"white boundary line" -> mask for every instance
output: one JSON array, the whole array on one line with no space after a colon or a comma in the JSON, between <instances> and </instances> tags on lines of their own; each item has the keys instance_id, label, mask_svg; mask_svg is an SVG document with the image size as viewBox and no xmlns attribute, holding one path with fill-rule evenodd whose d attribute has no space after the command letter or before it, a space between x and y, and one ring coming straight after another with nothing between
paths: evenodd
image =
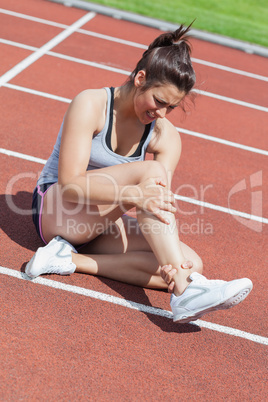
<instances>
[{"instance_id":1,"label":"white boundary line","mask_svg":"<svg viewBox=\"0 0 268 402\"><path fill-rule=\"evenodd\" d=\"M24 273L8 268L0 266L0 274L7 275L19 279L26 280L32 283L50 287L57 289L62 290L103 301L121 306L127 308L136 310L147 314L151 314L171 319L174 317L170 311L160 309L117 297L107 294L76 286L40 277L32 280ZM268 338L225 326L204 321L199 319L194 322L191 322L191 324L229 335L238 337L257 343L264 345L268 345Z\"/></svg>"},{"instance_id":2,"label":"white boundary line","mask_svg":"<svg viewBox=\"0 0 268 402\"><path fill-rule=\"evenodd\" d=\"M52 26L57 27L63 29L65 29L69 26L64 24L63 24L40 18L36 17L35 17L21 13L1 8L0 9L0 13L23 19L28 20L35 22Z\"/></svg>"},{"instance_id":3,"label":"white boundary line","mask_svg":"<svg viewBox=\"0 0 268 402\"><path fill-rule=\"evenodd\" d=\"M192 58L192 62L225 71L240 75L259 80L263 81L268 82L268 77L256 74L226 66L204 60L196 58ZM145 50L148 46L134 42L102 34L87 30L81 29L77 29L77 32L87 35L110 41ZM2 13L24 19L48 25L54 26L59 28L66 29L68 25L63 24L23 14L3 9L0 9L0 13Z\"/></svg>"},{"instance_id":4,"label":"white boundary line","mask_svg":"<svg viewBox=\"0 0 268 402\"><path fill-rule=\"evenodd\" d=\"M230 215L239 216L251 220L263 223L264 224L268 224L268 219L266 218L250 214L236 210L230 208L224 207L210 203L175 194L174 196L177 200L188 203L196 205L213 210L225 213ZM0 154L4 154L10 156L37 163L41 164L45 164L46 160L35 157L21 153L16 152L0 148Z\"/></svg>"},{"instance_id":5,"label":"white boundary line","mask_svg":"<svg viewBox=\"0 0 268 402\"><path fill-rule=\"evenodd\" d=\"M50 99L59 101L65 103L71 103L71 99L59 96L36 90L8 83L6 84L4 84L3 87L4 87L22 92L31 94L42 97Z\"/></svg>"},{"instance_id":6,"label":"white boundary line","mask_svg":"<svg viewBox=\"0 0 268 402\"><path fill-rule=\"evenodd\" d=\"M191 57L192 62L210 67L228 72L247 77L259 80L266 82L268 82L268 77L252 73L226 66L207 61Z\"/></svg>"},{"instance_id":7,"label":"white boundary line","mask_svg":"<svg viewBox=\"0 0 268 402\"><path fill-rule=\"evenodd\" d=\"M188 197L182 196L176 194L174 195L175 199L188 203L200 206L206 208L232 215L238 216L251 220L263 223L264 224L268 224L268 219L263 217L258 216L235 210L230 208L224 207L210 203L194 199Z\"/></svg>"},{"instance_id":8,"label":"white boundary line","mask_svg":"<svg viewBox=\"0 0 268 402\"><path fill-rule=\"evenodd\" d=\"M223 101L224 101L238 105L245 107L250 108L261 111L268 113L268 107L266 107L258 105L243 101L228 97L221 95L216 94L206 91L201 90L193 89L193 92L195 92L204 96L210 97L216 99Z\"/></svg>"},{"instance_id":9,"label":"white boundary line","mask_svg":"<svg viewBox=\"0 0 268 402\"><path fill-rule=\"evenodd\" d=\"M45 164L47 161L47 160L39 158L21 153L8 150L1 148L0 149L0 153L5 155L14 157L25 160L45 165Z\"/></svg>"},{"instance_id":10,"label":"white boundary line","mask_svg":"<svg viewBox=\"0 0 268 402\"><path fill-rule=\"evenodd\" d=\"M200 133L189 130L183 128L177 127L178 131L182 133L196 137L207 140L219 143L225 145L244 150L268 156L268 151L237 143L227 140L215 137Z\"/></svg>"},{"instance_id":11,"label":"white boundary line","mask_svg":"<svg viewBox=\"0 0 268 402\"><path fill-rule=\"evenodd\" d=\"M252 147L237 143L227 140L207 135L178 127L177 126L177 130L182 133L193 136L225 145L248 151L268 156L268 151L257 148ZM7 83L2 86L19 91L55 100L67 103L71 103L71 99L66 98L39 91L16 85Z\"/></svg>"},{"instance_id":12,"label":"white boundary line","mask_svg":"<svg viewBox=\"0 0 268 402\"><path fill-rule=\"evenodd\" d=\"M71 25L65 30L52 39L40 48L16 65L11 69L1 76L0 81L0 86L6 83L12 79L22 71L28 67L45 54L51 49L63 41L80 27L90 20L95 17L95 13L90 12L92 13L88 13Z\"/></svg>"},{"instance_id":13,"label":"white boundary line","mask_svg":"<svg viewBox=\"0 0 268 402\"><path fill-rule=\"evenodd\" d=\"M21 48L27 50L34 51L38 50L38 48L33 46L27 45L17 42L2 38L0 38L0 43L15 47Z\"/></svg>"}]
</instances>

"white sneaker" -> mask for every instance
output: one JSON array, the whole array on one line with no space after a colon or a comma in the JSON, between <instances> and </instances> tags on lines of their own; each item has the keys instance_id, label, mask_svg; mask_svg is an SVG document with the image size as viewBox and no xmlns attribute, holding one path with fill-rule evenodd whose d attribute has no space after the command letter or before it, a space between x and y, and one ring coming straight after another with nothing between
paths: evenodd
<instances>
[{"instance_id":1,"label":"white sneaker","mask_svg":"<svg viewBox=\"0 0 268 402\"><path fill-rule=\"evenodd\" d=\"M75 264L72 261L71 251L77 252L72 245L65 240L58 236L50 241L46 246L38 248L37 252L35 254L25 267L25 272L29 277L34 278L40 275L45 274L49 274L54 273L62 275L68 275L74 272L76 268Z\"/></svg>"},{"instance_id":2,"label":"white sneaker","mask_svg":"<svg viewBox=\"0 0 268 402\"><path fill-rule=\"evenodd\" d=\"M239 279L228 282L220 280L208 280L202 275L196 272L194 272L189 276L192 281L183 293L177 297L173 294L171 296L171 307L173 314L173 321L179 323L186 323L197 319L205 314L216 310L227 309L236 305L246 298L252 289L253 285L250 279L247 278Z\"/></svg>"}]
</instances>

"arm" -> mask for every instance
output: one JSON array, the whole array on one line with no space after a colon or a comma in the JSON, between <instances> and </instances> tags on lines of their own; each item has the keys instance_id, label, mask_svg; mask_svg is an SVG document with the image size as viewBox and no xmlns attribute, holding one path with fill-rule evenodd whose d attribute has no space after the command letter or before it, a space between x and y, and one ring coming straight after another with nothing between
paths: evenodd
<instances>
[{"instance_id":1,"label":"arm","mask_svg":"<svg viewBox=\"0 0 268 402\"><path fill-rule=\"evenodd\" d=\"M99 178L87 174L87 169L90 153L93 135L99 132L103 128L105 121L106 102L107 98L104 90L89 90L81 93L73 100L66 114L63 128L59 160L59 169L58 182L63 188L63 195L64 199L70 202L75 202L88 203L93 202L96 204L111 204L116 201L116 190L114 185L108 180L100 185Z\"/></svg>"},{"instance_id":2,"label":"arm","mask_svg":"<svg viewBox=\"0 0 268 402\"><path fill-rule=\"evenodd\" d=\"M149 152L154 154L154 159L158 161L165 167L167 174L169 187L171 186L171 182L173 175L178 163L180 158L182 145L180 136L177 130L167 119L157 121L156 131L156 135L152 140L150 145L148 149Z\"/></svg>"}]
</instances>

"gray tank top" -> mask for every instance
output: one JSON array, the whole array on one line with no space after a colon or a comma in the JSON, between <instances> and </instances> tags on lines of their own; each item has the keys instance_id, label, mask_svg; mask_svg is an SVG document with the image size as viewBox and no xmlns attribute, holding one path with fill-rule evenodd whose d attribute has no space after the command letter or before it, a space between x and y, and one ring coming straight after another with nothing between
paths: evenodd
<instances>
[{"instance_id":1,"label":"gray tank top","mask_svg":"<svg viewBox=\"0 0 268 402\"><path fill-rule=\"evenodd\" d=\"M114 88L105 88L107 95L107 110L105 124L102 130L98 134L93 137L87 170L97 169L124 163L128 163L136 161L143 161L145 158L146 150L151 139L155 123L155 121L145 126L145 130L136 151L131 156L124 156L114 153L111 147L111 138L113 119ZM58 168L59 154L63 125L62 123L53 151L42 171L37 183L37 185L48 183L54 183L58 181Z\"/></svg>"}]
</instances>

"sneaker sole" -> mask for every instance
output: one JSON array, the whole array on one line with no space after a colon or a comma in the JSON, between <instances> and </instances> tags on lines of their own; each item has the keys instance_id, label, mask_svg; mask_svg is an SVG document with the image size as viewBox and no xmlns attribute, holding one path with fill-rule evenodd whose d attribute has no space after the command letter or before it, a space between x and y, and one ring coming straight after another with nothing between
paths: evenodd
<instances>
[{"instance_id":1,"label":"sneaker sole","mask_svg":"<svg viewBox=\"0 0 268 402\"><path fill-rule=\"evenodd\" d=\"M203 310L199 310L193 311L188 314L189 315L185 314L178 316L174 316L173 321L176 323L189 323L190 321L194 321L200 318L204 315L213 312L213 311L222 310L228 309L237 305L245 299L248 295L252 289L252 282L251 285L249 285L241 290L230 298L229 298L225 300L220 303Z\"/></svg>"}]
</instances>

